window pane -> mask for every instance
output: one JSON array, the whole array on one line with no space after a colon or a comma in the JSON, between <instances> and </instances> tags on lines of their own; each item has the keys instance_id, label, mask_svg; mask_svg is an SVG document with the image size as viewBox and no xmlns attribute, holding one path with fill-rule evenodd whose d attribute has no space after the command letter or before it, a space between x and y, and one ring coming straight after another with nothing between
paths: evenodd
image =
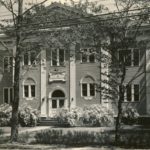
<instances>
[{"instance_id":1,"label":"window pane","mask_svg":"<svg viewBox=\"0 0 150 150\"><path fill-rule=\"evenodd\" d=\"M31 85L31 97L35 97L35 85Z\"/></svg>"},{"instance_id":2,"label":"window pane","mask_svg":"<svg viewBox=\"0 0 150 150\"><path fill-rule=\"evenodd\" d=\"M10 103L12 103L13 99L13 90L14 89L10 88Z\"/></svg>"},{"instance_id":3,"label":"window pane","mask_svg":"<svg viewBox=\"0 0 150 150\"><path fill-rule=\"evenodd\" d=\"M126 50L128 51L124 51L125 61L126 66L131 66L131 50Z\"/></svg>"},{"instance_id":4,"label":"window pane","mask_svg":"<svg viewBox=\"0 0 150 150\"><path fill-rule=\"evenodd\" d=\"M87 55L86 54L82 54L82 62L87 62Z\"/></svg>"},{"instance_id":5,"label":"window pane","mask_svg":"<svg viewBox=\"0 0 150 150\"><path fill-rule=\"evenodd\" d=\"M59 49L59 63L62 67L64 64L64 50L63 49Z\"/></svg>"},{"instance_id":6,"label":"window pane","mask_svg":"<svg viewBox=\"0 0 150 150\"><path fill-rule=\"evenodd\" d=\"M30 56L31 60L31 65L34 64L35 64L36 57L36 53L35 52L31 52L31 58Z\"/></svg>"},{"instance_id":7,"label":"window pane","mask_svg":"<svg viewBox=\"0 0 150 150\"><path fill-rule=\"evenodd\" d=\"M24 95L25 97L29 97L29 86L28 85L24 85Z\"/></svg>"},{"instance_id":8,"label":"window pane","mask_svg":"<svg viewBox=\"0 0 150 150\"><path fill-rule=\"evenodd\" d=\"M59 108L65 107L64 106L64 100L59 100Z\"/></svg>"},{"instance_id":9,"label":"window pane","mask_svg":"<svg viewBox=\"0 0 150 150\"><path fill-rule=\"evenodd\" d=\"M8 93L9 95L8 90L8 88L5 88L4 91L4 95L3 93L4 97L4 101L5 103L9 103L9 98Z\"/></svg>"},{"instance_id":10,"label":"window pane","mask_svg":"<svg viewBox=\"0 0 150 150\"><path fill-rule=\"evenodd\" d=\"M134 66L138 66L139 64L139 49L135 49L134 52L134 58L133 62Z\"/></svg>"},{"instance_id":11,"label":"window pane","mask_svg":"<svg viewBox=\"0 0 150 150\"><path fill-rule=\"evenodd\" d=\"M87 84L82 84L82 94L83 96L87 96Z\"/></svg>"},{"instance_id":12,"label":"window pane","mask_svg":"<svg viewBox=\"0 0 150 150\"><path fill-rule=\"evenodd\" d=\"M4 59L4 71L8 71L9 67L9 59L10 58L6 57Z\"/></svg>"},{"instance_id":13,"label":"window pane","mask_svg":"<svg viewBox=\"0 0 150 150\"><path fill-rule=\"evenodd\" d=\"M28 65L29 58L28 53L25 53L24 56L24 65Z\"/></svg>"},{"instance_id":14,"label":"window pane","mask_svg":"<svg viewBox=\"0 0 150 150\"><path fill-rule=\"evenodd\" d=\"M123 61L124 59L123 51L119 51L119 62Z\"/></svg>"},{"instance_id":15,"label":"window pane","mask_svg":"<svg viewBox=\"0 0 150 150\"><path fill-rule=\"evenodd\" d=\"M52 64L53 66L57 66L57 50L55 49L56 50L52 50Z\"/></svg>"},{"instance_id":16,"label":"window pane","mask_svg":"<svg viewBox=\"0 0 150 150\"><path fill-rule=\"evenodd\" d=\"M52 108L57 108L57 100L52 100Z\"/></svg>"},{"instance_id":17,"label":"window pane","mask_svg":"<svg viewBox=\"0 0 150 150\"><path fill-rule=\"evenodd\" d=\"M13 68L13 57L9 57L9 68L11 72Z\"/></svg>"},{"instance_id":18,"label":"window pane","mask_svg":"<svg viewBox=\"0 0 150 150\"><path fill-rule=\"evenodd\" d=\"M127 66L131 66L131 50L120 50L119 53L119 61L122 62L122 61L125 62L126 67Z\"/></svg>"},{"instance_id":19,"label":"window pane","mask_svg":"<svg viewBox=\"0 0 150 150\"><path fill-rule=\"evenodd\" d=\"M96 55L93 54L89 55L89 62L93 62L91 63L95 62L95 56Z\"/></svg>"},{"instance_id":20,"label":"window pane","mask_svg":"<svg viewBox=\"0 0 150 150\"><path fill-rule=\"evenodd\" d=\"M95 85L94 84L90 84L90 96L95 96Z\"/></svg>"},{"instance_id":21,"label":"window pane","mask_svg":"<svg viewBox=\"0 0 150 150\"><path fill-rule=\"evenodd\" d=\"M124 92L123 95L121 95L121 90L123 90L124 86L121 86L120 84L119 89L119 98L122 96L122 101L124 101Z\"/></svg>"},{"instance_id":22,"label":"window pane","mask_svg":"<svg viewBox=\"0 0 150 150\"><path fill-rule=\"evenodd\" d=\"M139 101L139 85L134 85L134 101Z\"/></svg>"},{"instance_id":23,"label":"window pane","mask_svg":"<svg viewBox=\"0 0 150 150\"><path fill-rule=\"evenodd\" d=\"M131 85L129 85L126 87L127 93L127 101L131 101Z\"/></svg>"}]
</instances>

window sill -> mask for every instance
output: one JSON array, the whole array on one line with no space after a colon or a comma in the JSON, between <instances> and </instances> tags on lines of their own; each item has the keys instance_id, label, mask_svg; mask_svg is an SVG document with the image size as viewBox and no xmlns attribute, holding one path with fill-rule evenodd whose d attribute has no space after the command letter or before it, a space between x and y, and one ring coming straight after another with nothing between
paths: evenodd
<instances>
[{"instance_id":1,"label":"window sill","mask_svg":"<svg viewBox=\"0 0 150 150\"><path fill-rule=\"evenodd\" d=\"M83 95L82 98L84 98L86 100L91 100L96 96L90 96L84 97Z\"/></svg>"},{"instance_id":2,"label":"window sill","mask_svg":"<svg viewBox=\"0 0 150 150\"><path fill-rule=\"evenodd\" d=\"M82 64L95 64L97 62L79 62Z\"/></svg>"},{"instance_id":3,"label":"window sill","mask_svg":"<svg viewBox=\"0 0 150 150\"><path fill-rule=\"evenodd\" d=\"M35 97L23 97L27 100L30 101L35 99Z\"/></svg>"},{"instance_id":4,"label":"window sill","mask_svg":"<svg viewBox=\"0 0 150 150\"><path fill-rule=\"evenodd\" d=\"M139 103L141 101L123 101L123 103Z\"/></svg>"}]
</instances>

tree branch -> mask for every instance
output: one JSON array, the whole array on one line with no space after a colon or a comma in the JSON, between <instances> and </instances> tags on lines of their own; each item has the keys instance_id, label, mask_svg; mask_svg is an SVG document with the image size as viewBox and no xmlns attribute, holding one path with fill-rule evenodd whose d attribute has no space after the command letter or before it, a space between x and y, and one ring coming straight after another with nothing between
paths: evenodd
<instances>
[{"instance_id":1,"label":"tree branch","mask_svg":"<svg viewBox=\"0 0 150 150\"><path fill-rule=\"evenodd\" d=\"M45 0L40 3L34 5L25 11L23 14L24 15L31 10L36 7L40 5L41 5L47 1L49 0Z\"/></svg>"}]
</instances>

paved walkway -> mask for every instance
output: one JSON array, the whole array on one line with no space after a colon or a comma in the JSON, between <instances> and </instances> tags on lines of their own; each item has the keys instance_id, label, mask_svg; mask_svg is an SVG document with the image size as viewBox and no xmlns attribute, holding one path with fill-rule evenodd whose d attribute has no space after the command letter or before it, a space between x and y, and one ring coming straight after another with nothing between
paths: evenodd
<instances>
[{"instance_id":1,"label":"paved walkway","mask_svg":"<svg viewBox=\"0 0 150 150\"><path fill-rule=\"evenodd\" d=\"M19 127L19 133L32 132L40 130L48 129L52 128L49 126L39 126L35 127ZM10 136L11 130L11 128L9 127L0 127L0 130L1 128L4 132L5 133L1 136Z\"/></svg>"}]
</instances>

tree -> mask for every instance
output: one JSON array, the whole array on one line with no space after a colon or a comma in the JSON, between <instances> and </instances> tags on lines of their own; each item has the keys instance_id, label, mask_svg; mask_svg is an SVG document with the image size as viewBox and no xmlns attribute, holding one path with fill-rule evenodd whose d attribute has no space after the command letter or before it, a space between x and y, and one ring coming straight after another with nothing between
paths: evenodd
<instances>
[{"instance_id":1,"label":"tree","mask_svg":"<svg viewBox=\"0 0 150 150\"><path fill-rule=\"evenodd\" d=\"M14 90L14 98L12 102L12 111L11 128L11 140L12 142L16 142L18 139L18 116L19 98L19 90L20 72L20 67L21 55L22 51L21 44L25 37L22 36L22 25L25 13L26 14L30 10L38 5L42 4L48 0L45 0L39 4L37 4L24 11L24 9L23 5L24 1L22 0L17 0L19 1L13 0L8 0L6 1L0 0L0 4L6 8L11 14L12 16L12 24L13 25L4 27L6 26L1 25L1 29L2 29L9 33L12 33L13 30L13 34L15 37L16 50L14 58L14 86L13 84ZM2 41L1 42L4 46L4 44ZM10 30L11 28L11 32Z\"/></svg>"},{"instance_id":2,"label":"tree","mask_svg":"<svg viewBox=\"0 0 150 150\"><path fill-rule=\"evenodd\" d=\"M126 87L124 87L125 80L127 67L126 68L127 63L131 56L131 55L126 53L122 53L122 59L118 59L117 55L119 50L128 51L131 47L135 50L141 41L137 41L138 36L142 25L148 18L148 9L142 1L132 0L125 1L123 0L116 0L116 6L117 12L103 15L100 15L103 9L102 5L97 5L93 3L89 3L87 0L85 3L80 2L76 4L75 2L71 0L71 6L75 9L81 12L82 16L80 17L69 16L67 19L57 17L53 20L50 19L49 26L48 28L53 27L69 27L69 29L62 31L62 29L55 31L51 32L51 34L45 38L43 38L50 46L54 44L53 41L49 40L55 38L63 43L67 46L72 42L85 44L87 46L92 47L96 50L93 52L97 54L97 58L100 62L101 77L102 76L100 83L97 85L97 89L101 94L101 99L105 100L104 99L115 102L118 110L116 122L116 136L115 139L118 144L120 135L119 132L121 126L122 112L122 104L124 97L124 93L126 89L131 83L134 80L141 74L135 74L130 82L128 82ZM82 53L78 47L77 53ZM58 45L57 40L55 44ZM89 12L93 12L90 15ZM97 14L96 16L92 14ZM118 91L118 86L120 88Z\"/></svg>"}]
</instances>

